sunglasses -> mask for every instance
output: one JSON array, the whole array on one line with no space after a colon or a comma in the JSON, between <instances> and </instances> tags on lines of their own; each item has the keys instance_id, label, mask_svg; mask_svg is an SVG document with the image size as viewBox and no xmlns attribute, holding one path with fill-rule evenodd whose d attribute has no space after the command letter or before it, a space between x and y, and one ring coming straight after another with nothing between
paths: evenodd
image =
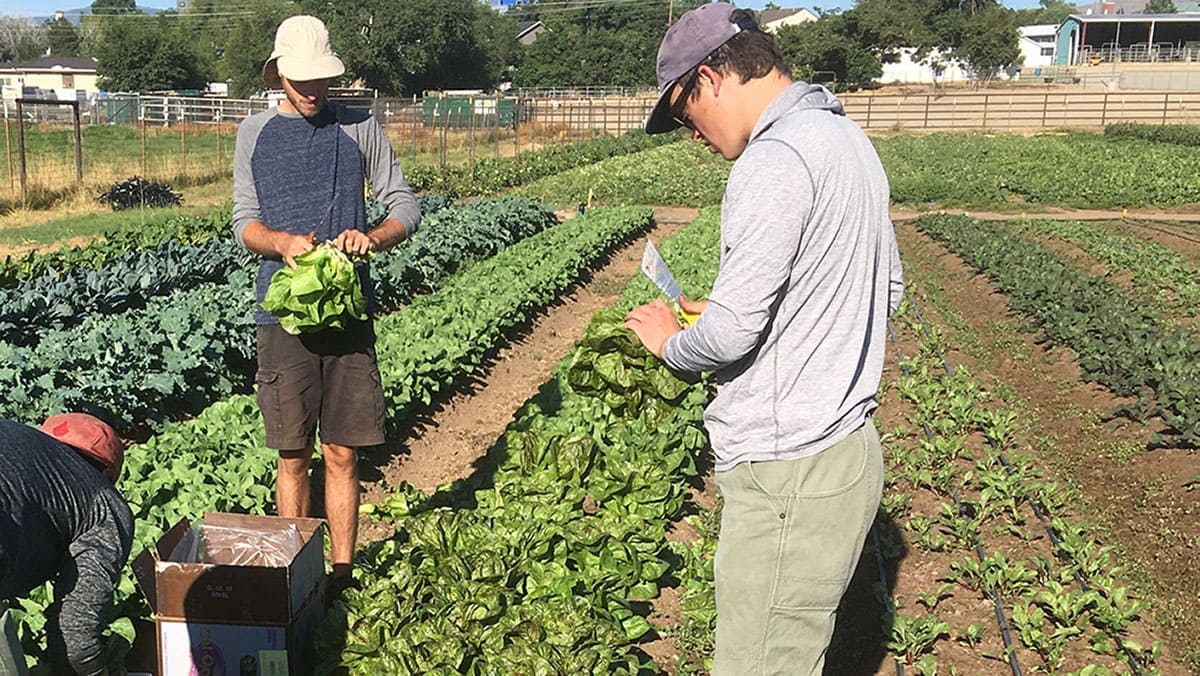
<instances>
[{"instance_id":1,"label":"sunglasses","mask_svg":"<svg viewBox=\"0 0 1200 676\"><path fill-rule=\"evenodd\" d=\"M679 96L671 107L671 113L674 121L690 131L695 131L694 123L685 112L688 101L691 97L699 81L700 74L697 66L683 82ZM737 27L737 32L752 30L756 31L761 30L751 17L731 22ZM717 65L711 60L712 53L702 62L711 65Z\"/></svg>"},{"instance_id":2,"label":"sunglasses","mask_svg":"<svg viewBox=\"0 0 1200 676\"><path fill-rule=\"evenodd\" d=\"M695 125L685 111L687 106L688 101L691 97L699 81L699 71L695 70L686 79L683 83L680 90L680 94L671 108L672 118L683 127L691 131L695 130Z\"/></svg>"}]
</instances>

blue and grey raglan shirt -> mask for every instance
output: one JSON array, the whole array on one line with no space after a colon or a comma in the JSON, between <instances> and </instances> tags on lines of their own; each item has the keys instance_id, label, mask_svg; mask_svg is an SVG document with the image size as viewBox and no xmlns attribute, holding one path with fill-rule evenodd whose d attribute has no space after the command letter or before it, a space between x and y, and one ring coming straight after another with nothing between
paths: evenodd
<instances>
[{"instance_id":1,"label":"blue and grey raglan shirt","mask_svg":"<svg viewBox=\"0 0 1200 676\"><path fill-rule=\"evenodd\" d=\"M370 183L374 198L387 209L388 216L401 222L410 235L418 225L422 214L412 190L407 183L381 126L368 112L353 110L331 101L312 119L271 109L250 116L239 125L235 152L233 226L238 241L244 245L243 233L250 222L257 220L274 230L303 235L315 232L314 242L333 240L344 230L367 231L364 195L364 179ZM261 259L256 285L258 302L262 303L272 275L284 265L281 260ZM374 307L374 296L366 263L357 267L370 313ZM257 306L254 320L259 324L278 324L278 318Z\"/></svg>"},{"instance_id":2,"label":"blue and grey raglan shirt","mask_svg":"<svg viewBox=\"0 0 1200 676\"><path fill-rule=\"evenodd\" d=\"M108 480L74 449L30 426L0 419L0 602L23 596L45 581L54 580L55 603L47 609L47 658L56 673L104 674L105 665L102 632L108 627L105 617L131 548L135 525L130 508Z\"/></svg>"}]
</instances>

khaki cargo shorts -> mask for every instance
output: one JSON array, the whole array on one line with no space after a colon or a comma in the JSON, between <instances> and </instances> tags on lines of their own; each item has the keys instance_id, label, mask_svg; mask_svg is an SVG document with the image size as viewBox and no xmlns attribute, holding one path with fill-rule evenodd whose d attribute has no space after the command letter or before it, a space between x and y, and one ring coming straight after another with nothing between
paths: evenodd
<instances>
[{"instance_id":1,"label":"khaki cargo shorts","mask_svg":"<svg viewBox=\"0 0 1200 676\"><path fill-rule=\"evenodd\" d=\"M352 323L346 330L330 330L295 336L288 334L278 324L257 326L258 370L256 376L257 399L264 419L267 447L283 451L303 450L311 443L318 428L322 443L359 447L381 444L384 440L385 405L374 345L375 339L373 324L369 321Z\"/></svg>"}]
</instances>

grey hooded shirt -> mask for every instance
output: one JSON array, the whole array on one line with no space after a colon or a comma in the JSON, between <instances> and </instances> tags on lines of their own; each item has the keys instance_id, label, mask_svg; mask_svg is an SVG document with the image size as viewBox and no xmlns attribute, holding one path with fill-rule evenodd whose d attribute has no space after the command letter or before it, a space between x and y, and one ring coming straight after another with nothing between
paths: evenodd
<instances>
[{"instance_id":1,"label":"grey hooded shirt","mask_svg":"<svg viewBox=\"0 0 1200 676\"><path fill-rule=\"evenodd\" d=\"M844 114L841 103L823 87L797 82L780 94L761 115L744 151L732 167L722 205L720 266L708 307L696 324L666 341L665 362L673 369L692 372L713 371L718 393L705 412L705 422L716 456L716 470L725 472L740 462L791 459L819 453L857 430L878 405L875 399L884 360L887 317L898 307L903 294L902 270L889 210L889 187L883 167L868 137Z\"/></svg>"}]
</instances>

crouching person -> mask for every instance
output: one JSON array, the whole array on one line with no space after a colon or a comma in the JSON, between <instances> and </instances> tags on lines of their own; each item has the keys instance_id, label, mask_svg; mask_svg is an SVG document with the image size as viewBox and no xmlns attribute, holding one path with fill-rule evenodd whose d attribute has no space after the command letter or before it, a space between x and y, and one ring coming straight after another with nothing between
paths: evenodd
<instances>
[{"instance_id":1,"label":"crouching person","mask_svg":"<svg viewBox=\"0 0 1200 676\"><path fill-rule=\"evenodd\" d=\"M133 535L133 518L130 508L114 487L122 467L125 446L111 426L88 414L70 413L50 416L39 429L0 419L0 629L0 674L26 675L25 659L6 605L13 599L25 595L42 583L53 580L56 602L47 610L48 664L53 673L107 674L102 636L104 609L109 605L130 552Z\"/></svg>"}]
</instances>

